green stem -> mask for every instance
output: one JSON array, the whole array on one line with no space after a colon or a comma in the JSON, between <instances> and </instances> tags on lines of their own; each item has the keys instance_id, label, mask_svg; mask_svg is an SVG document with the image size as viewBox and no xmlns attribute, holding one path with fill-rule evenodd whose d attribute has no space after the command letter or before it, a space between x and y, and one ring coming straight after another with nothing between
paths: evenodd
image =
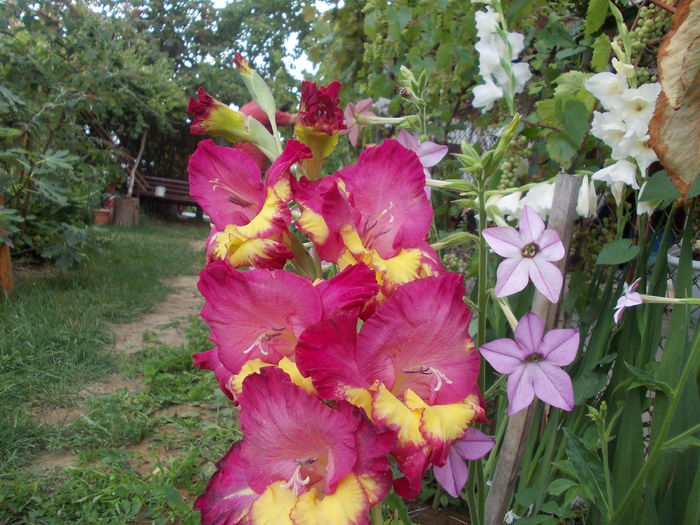
<instances>
[{"instance_id":1,"label":"green stem","mask_svg":"<svg viewBox=\"0 0 700 525\"><path fill-rule=\"evenodd\" d=\"M664 448L671 446L678 442L695 433L700 432L700 424L696 424L696 425L685 431L673 438L669 440L664 444Z\"/></svg>"},{"instance_id":2,"label":"green stem","mask_svg":"<svg viewBox=\"0 0 700 525\"><path fill-rule=\"evenodd\" d=\"M692 373L695 373L697 362L700 357L700 331L697 331L694 343L678 384L675 394L672 399L668 410L663 421L662 426L646 461L630 487L610 518L609 523L620 523L623 514L641 488L646 478L660 457L666 444L665 439L670 428L687 381Z\"/></svg>"},{"instance_id":3,"label":"green stem","mask_svg":"<svg viewBox=\"0 0 700 525\"><path fill-rule=\"evenodd\" d=\"M700 305L700 298L676 298L664 297L642 294L640 295L644 303L661 304L666 304L673 305L677 304L682 305Z\"/></svg>"}]
</instances>

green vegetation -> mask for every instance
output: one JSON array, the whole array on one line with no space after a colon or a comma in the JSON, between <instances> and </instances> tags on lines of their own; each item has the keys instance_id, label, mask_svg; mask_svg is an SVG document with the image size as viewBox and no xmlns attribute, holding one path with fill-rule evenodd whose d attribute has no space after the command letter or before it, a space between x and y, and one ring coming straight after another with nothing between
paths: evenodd
<instances>
[{"instance_id":1,"label":"green vegetation","mask_svg":"<svg viewBox=\"0 0 700 525\"><path fill-rule=\"evenodd\" d=\"M196 252L193 243L205 237L205 230L148 223L134 229L112 228L100 231L100 242L88 251L86 262L74 271L60 275L50 272L43 277L23 278L20 271L16 290L10 297L0 301L0 426L4 431L0 434L1 464L3 470L23 463L40 451L55 446L55 439L69 439L65 434L59 435L54 428L36 423L37 415L54 407L69 406L74 403L83 384L122 367L108 350L111 339L108 323L126 321L148 310L168 292L163 280L177 275L196 273L201 265L201 255ZM123 425L114 419L115 428L124 435L115 439L129 439L129 425Z\"/></svg>"},{"instance_id":2,"label":"green vegetation","mask_svg":"<svg viewBox=\"0 0 700 525\"><path fill-rule=\"evenodd\" d=\"M155 342L144 351L123 358L120 363L127 372L145 374L146 391L130 394L122 389L113 394L92 398L87 414L51 437L51 449L75 452L74 466L37 475L31 470L17 469L6 471L0 479L0 523L124 523L132 520L156 523L198 523L199 516L191 509L194 498L202 491L218 460L238 435L230 402L220 393L212 375L192 367L190 353L209 349L208 333L200 320L193 318L188 331L188 343L184 346L170 347Z\"/></svg>"}]
</instances>

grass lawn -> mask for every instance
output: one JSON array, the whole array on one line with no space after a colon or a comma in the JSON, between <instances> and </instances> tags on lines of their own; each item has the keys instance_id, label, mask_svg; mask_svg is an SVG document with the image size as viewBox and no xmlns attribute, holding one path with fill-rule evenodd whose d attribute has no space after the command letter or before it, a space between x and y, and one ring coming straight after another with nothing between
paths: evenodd
<instances>
[{"instance_id":1,"label":"grass lawn","mask_svg":"<svg viewBox=\"0 0 700 525\"><path fill-rule=\"evenodd\" d=\"M198 273L203 261L193 242L206 238L207 230L183 226L148 223L133 229L108 228L104 239L92 252L86 264L67 275L19 275L15 293L0 302L0 523L196 523L199 517L191 510L192 502L214 470L214 463L238 436L233 427L233 407L219 391L212 375L191 367L191 353L210 348L207 329L196 316L191 317L183 345L168 346L151 337L142 351L124 356L112 352L110 324L133 319L164 298L168 288L161 282L177 275ZM89 382L116 372L141 380L145 389L131 393L124 389L86 399L78 393ZM42 424L37 415L61 407L70 407L81 402L81 416L64 424ZM67 468L37 471L36 462L47 455L65 455Z\"/></svg>"}]
</instances>

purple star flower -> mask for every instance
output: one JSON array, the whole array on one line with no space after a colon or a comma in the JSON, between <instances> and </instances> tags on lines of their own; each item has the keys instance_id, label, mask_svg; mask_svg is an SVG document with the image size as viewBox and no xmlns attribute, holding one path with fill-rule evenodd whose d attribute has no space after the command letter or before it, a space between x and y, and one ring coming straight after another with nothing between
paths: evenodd
<instances>
[{"instance_id":1,"label":"purple star flower","mask_svg":"<svg viewBox=\"0 0 700 525\"><path fill-rule=\"evenodd\" d=\"M615 323L619 323L625 308L633 306L637 306L643 303L642 297L636 290L641 279L639 278L629 285L625 282L623 290L623 295L619 298L615 307L614 318Z\"/></svg>"},{"instance_id":2,"label":"purple star flower","mask_svg":"<svg viewBox=\"0 0 700 525\"><path fill-rule=\"evenodd\" d=\"M566 253L558 233L554 230L545 228L545 224L533 208L525 205L520 218L519 231L509 226L488 228L483 231L484 239L496 253L506 258L497 269L496 297L504 297L514 294L524 289L530 279L539 292L543 294L551 303L558 302L563 282L562 272L552 263L562 259Z\"/></svg>"},{"instance_id":3,"label":"purple star flower","mask_svg":"<svg viewBox=\"0 0 700 525\"><path fill-rule=\"evenodd\" d=\"M439 163L448 153L448 147L444 145L440 145L433 142L427 141L419 143L418 138L405 130L400 130L396 139L400 144L416 153L422 165L426 180L431 180L430 174L427 168L432 167ZM426 186L426 195L430 198L431 192L430 187Z\"/></svg>"},{"instance_id":4,"label":"purple star flower","mask_svg":"<svg viewBox=\"0 0 700 525\"><path fill-rule=\"evenodd\" d=\"M360 130L364 127L365 123L361 122L363 117L374 117L375 115L371 110L373 101L370 97L365 99L361 100L355 104L351 103L347 104L344 110L344 120L347 127L346 130L341 131L341 135L347 133L352 146L357 147Z\"/></svg>"},{"instance_id":5,"label":"purple star flower","mask_svg":"<svg viewBox=\"0 0 700 525\"><path fill-rule=\"evenodd\" d=\"M440 483L447 493L456 498L462 490L468 479L469 471L465 461L479 459L485 456L495 444L495 439L470 426L462 439L454 442L451 446L447 460L443 467L433 466L433 472L436 480Z\"/></svg>"},{"instance_id":6,"label":"purple star flower","mask_svg":"<svg viewBox=\"0 0 700 525\"><path fill-rule=\"evenodd\" d=\"M544 334L544 324L536 314L529 312L520 319L514 334L515 340L502 338L480 346L480 352L497 372L509 375L506 390L509 401L508 416L515 414L530 405L535 396L546 403L565 410L572 410L574 405L573 387L569 375L560 368L574 361L579 345L579 333L572 329L555 329Z\"/></svg>"}]
</instances>

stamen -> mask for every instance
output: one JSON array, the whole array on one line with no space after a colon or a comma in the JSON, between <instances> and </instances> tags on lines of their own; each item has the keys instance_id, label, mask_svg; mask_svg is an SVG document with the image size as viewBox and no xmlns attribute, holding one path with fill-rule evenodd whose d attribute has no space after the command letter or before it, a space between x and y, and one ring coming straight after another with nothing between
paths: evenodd
<instances>
[{"instance_id":1,"label":"stamen","mask_svg":"<svg viewBox=\"0 0 700 525\"><path fill-rule=\"evenodd\" d=\"M530 243L528 244L522 248L522 256L525 258L532 258L537 254L539 250L539 246L535 243Z\"/></svg>"},{"instance_id":2,"label":"stamen","mask_svg":"<svg viewBox=\"0 0 700 525\"><path fill-rule=\"evenodd\" d=\"M268 355L268 351L262 347L261 343L263 339L266 336L266 332L260 334L256 340L242 353L247 354L254 350L257 347L263 355Z\"/></svg>"},{"instance_id":3,"label":"stamen","mask_svg":"<svg viewBox=\"0 0 700 525\"><path fill-rule=\"evenodd\" d=\"M226 199L234 204L238 205L242 207L250 207L253 203L242 197L235 190L229 186L225 184L221 183L219 179L212 179L209 181L213 186L214 190L218 189L222 189L230 194Z\"/></svg>"},{"instance_id":4,"label":"stamen","mask_svg":"<svg viewBox=\"0 0 700 525\"><path fill-rule=\"evenodd\" d=\"M288 482L280 485L281 488L291 488L291 489L295 496L299 496L304 488L310 481L310 477L308 476L302 480L300 472L304 462L297 461L297 465L291 477Z\"/></svg>"},{"instance_id":5,"label":"stamen","mask_svg":"<svg viewBox=\"0 0 700 525\"><path fill-rule=\"evenodd\" d=\"M403 370L404 373L419 373L424 375L428 375L433 374L436 379L436 384L433 388L433 391L438 392L442 387L444 382L446 384L451 384L454 382L448 378L443 372L436 368L426 365L420 365L412 367Z\"/></svg>"},{"instance_id":6,"label":"stamen","mask_svg":"<svg viewBox=\"0 0 700 525\"><path fill-rule=\"evenodd\" d=\"M268 342L277 337L283 332L284 328L271 328L271 329L262 333L258 337L247 349L242 352L247 355L257 347L262 355L269 356L269 351L262 346L262 342Z\"/></svg>"},{"instance_id":7,"label":"stamen","mask_svg":"<svg viewBox=\"0 0 700 525\"><path fill-rule=\"evenodd\" d=\"M525 360L527 362L538 362L543 359L543 355L539 353L533 353L529 355L528 355Z\"/></svg>"}]
</instances>

